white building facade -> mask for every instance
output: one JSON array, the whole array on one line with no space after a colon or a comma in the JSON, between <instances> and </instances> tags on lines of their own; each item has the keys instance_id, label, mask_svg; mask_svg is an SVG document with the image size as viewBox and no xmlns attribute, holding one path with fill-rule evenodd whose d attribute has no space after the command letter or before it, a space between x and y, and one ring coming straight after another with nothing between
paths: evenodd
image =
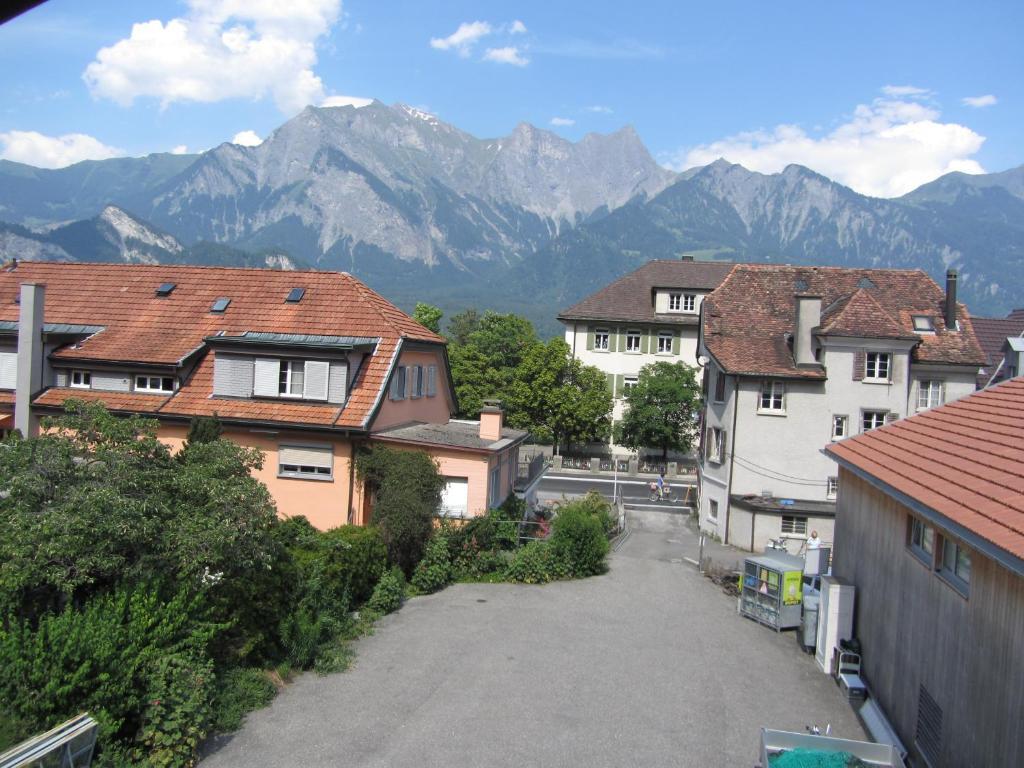
<instances>
[{"instance_id":1,"label":"white building facade","mask_svg":"<svg viewBox=\"0 0 1024 768\"><path fill-rule=\"evenodd\" d=\"M623 397L626 390L637 382L642 367L656 361L681 362L696 367L700 311L705 296L721 283L733 265L726 263L657 260L650 262L559 314L558 318L564 327L565 339L573 355L585 364L596 367L605 373L614 398L613 421L621 420L623 413Z\"/></svg>"},{"instance_id":2,"label":"white building facade","mask_svg":"<svg viewBox=\"0 0 1024 768\"><path fill-rule=\"evenodd\" d=\"M943 291L923 272L754 266L739 266L705 304L699 350L705 369L705 404L700 469L700 528L720 540L753 551L761 551L773 537L805 540L813 529L825 543L832 541L838 481L837 465L822 452L826 445L973 393L978 366L984 360L965 310L953 303L958 319L946 327Z\"/></svg>"}]
</instances>

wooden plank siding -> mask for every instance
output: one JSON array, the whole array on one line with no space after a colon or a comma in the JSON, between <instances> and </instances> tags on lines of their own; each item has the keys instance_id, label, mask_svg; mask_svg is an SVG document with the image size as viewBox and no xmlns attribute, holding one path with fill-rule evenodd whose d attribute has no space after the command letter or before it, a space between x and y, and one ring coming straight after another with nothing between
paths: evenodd
<instances>
[{"instance_id":1,"label":"wooden plank siding","mask_svg":"<svg viewBox=\"0 0 1024 768\"><path fill-rule=\"evenodd\" d=\"M962 596L907 548L910 510L843 467L836 523L833 572L856 586L855 635L862 644L864 676L906 746L916 755L915 736L920 685L924 686L942 709L941 757L931 768L1024 765L1024 578L972 550L970 596ZM917 765L925 765L918 755Z\"/></svg>"}]
</instances>

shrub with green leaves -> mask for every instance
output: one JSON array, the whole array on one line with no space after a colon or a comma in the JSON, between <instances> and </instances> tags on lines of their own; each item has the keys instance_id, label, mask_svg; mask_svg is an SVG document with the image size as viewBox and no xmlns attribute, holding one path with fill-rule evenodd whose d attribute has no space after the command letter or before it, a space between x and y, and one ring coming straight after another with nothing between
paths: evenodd
<instances>
[{"instance_id":1,"label":"shrub with green leaves","mask_svg":"<svg viewBox=\"0 0 1024 768\"><path fill-rule=\"evenodd\" d=\"M133 761L157 768L170 768L191 764L202 740L206 735L211 712L211 702L214 680L213 662L209 659L186 651L164 655L155 659L150 668L141 725L132 750Z\"/></svg>"},{"instance_id":2,"label":"shrub with green leaves","mask_svg":"<svg viewBox=\"0 0 1024 768\"><path fill-rule=\"evenodd\" d=\"M414 587L424 593L432 593L445 587L451 580L452 572L448 541L444 535L438 534L431 539L426 548L425 554L417 566L411 582Z\"/></svg>"},{"instance_id":3,"label":"shrub with green leaves","mask_svg":"<svg viewBox=\"0 0 1024 768\"><path fill-rule=\"evenodd\" d=\"M276 695L276 688L263 670L256 668L232 668L217 678L213 700L210 727L211 732L226 733L236 730L240 727L247 713L268 705Z\"/></svg>"},{"instance_id":4,"label":"shrub with green leaves","mask_svg":"<svg viewBox=\"0 0 1024 768\"><path fill-rule=\"evenodd\" d=\"M554 558L565 566L570 576L578 578L604 573L606 569L605 560L609 550L609 543L600 517L585 506L570 504L560 510L553 522L550 543Z\"/></svg>"},{"instance_id":5,"label":"shrub with green leaves","mask_svg":"<svg viewBox=\"0 0 1024 768\"><path fill-rule=\"evenodd\" d=\"M527 544L518 550L513 557L506 570L506 578L511 581L529 584L539 584L570 577L570 572L564 563L559 560L549 542L535 541Z\"/></svg>"},{"instance_id":6,"label":"shrub with green leaves","mask_svg":"<svg viewBox=\"0 0 1024 768\"><path fill-rule=\"evenodd\" d=\"M367 604L368 608L382 615L390 613L400 608L404 598L405 586L404 576L397 565L385 573L378 582L370 599Z\"/></svg>"}]
</instances>

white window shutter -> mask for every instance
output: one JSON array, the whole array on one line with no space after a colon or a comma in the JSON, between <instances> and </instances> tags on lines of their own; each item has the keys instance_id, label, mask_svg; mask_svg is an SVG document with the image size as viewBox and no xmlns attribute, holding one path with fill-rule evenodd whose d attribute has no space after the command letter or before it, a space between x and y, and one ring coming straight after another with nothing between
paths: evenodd
<instances>
[{"instance_id":1,"label":"white window shutter","mask_svg":"<svg viewBox=\"0 0 1024 768\"><path fill-rule=\"evenodd\" d=\"M330 364L324 361L306 361L303 393L303 399L319 400L326 401L328 396L328 388Z\"/></svg>"},{"instance_id":2,"label":"white window shutter","mask_svg":"<svg viewBox=\"0 0 1024 768\"><path fill-rule=\"evenodd\" d=\"M280 360L272 358L256 358L254 365L254 396L277 397L280 392Z\"/></svg>"},{"instance_id":3,"label":"white window shutter","mask_svg":"<svg viewBox=\"0 0 1024 768\"><path fill-rule=\"evenodd\" d=\"M0 388L7 389L15 389L17 377L17 352L4 352L0 354Z\"/></svg>"}]
</instances>

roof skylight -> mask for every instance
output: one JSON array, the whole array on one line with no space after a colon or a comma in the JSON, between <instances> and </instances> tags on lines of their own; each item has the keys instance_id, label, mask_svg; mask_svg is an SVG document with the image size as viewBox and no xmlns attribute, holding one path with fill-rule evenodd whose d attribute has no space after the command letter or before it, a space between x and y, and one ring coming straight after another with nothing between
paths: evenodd
<instances>
[{"instance_id":1,"label":"roof skylight","mask_svg":"<svg viewBox=\"0 0 1024 768\"><path fill-rule=\"evenodd\" d=\"M211 306L210 311L213 313L224 313L230 304L231 299L229 298L222 297L215 300Z\"/></svg>"},{"instance_id":2,"label":"roof skylight","mask_svg":"<svg viewBox=\"0 0 1024 768\"><path fill-rule=\"evenodd\" d=\"M301 301L304 295L306 289L302 287L296 287L291 289L284 302L291 303L297 303Z\"/></svg>"},{"instance_id":3,"label":"roof skylight","mask_svg":"<svg viewBox=\"0 0 1024 768\"><path fill-rule=\"evenodd\" d=\"M913 327L915 332L935 332L935 326L933 317L926 315L913 315L912 317Z\"/></svg>"},{"instance_id":4,"label":"roof skylight","mask_svg":"<svg viewBox=\"0 0 1024 768\"><path fill-rule=\"evenodd\" d=\"M170 282L164 282L155 290L155 295L159 297L166 297L170 295L176 287L176 283Z\"/></svg>"}]
</instances>

